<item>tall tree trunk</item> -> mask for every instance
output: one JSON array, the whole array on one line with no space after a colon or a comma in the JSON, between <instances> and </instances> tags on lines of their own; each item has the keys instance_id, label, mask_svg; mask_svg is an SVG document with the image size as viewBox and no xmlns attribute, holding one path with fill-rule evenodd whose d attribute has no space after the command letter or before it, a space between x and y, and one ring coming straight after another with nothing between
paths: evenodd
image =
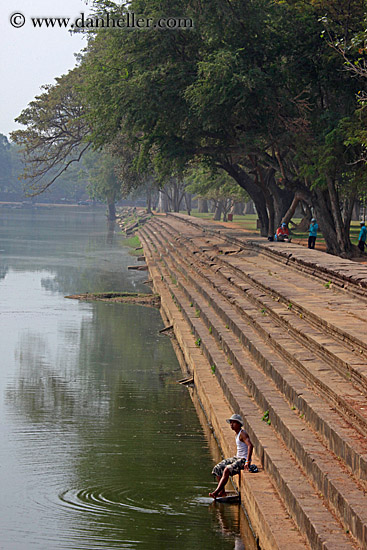
<instances>
[{"instance_id":1,"label":"tall tree trunk","mask_svg":"<svg viewBox=\"0 0 367 550\"><path fill-rule=\"evenodd\" d=\"M217 201L213 219L215 221L220 221L222 213L223 205L222 206L222 201Z\"/></svg>"},{"instance_id":2,"label":"tall tree trunk","mask_svg":"<svg viewBox=\"0 0 367 550\"><path fill-rule=\"evenodd\" d=\"M153 211L157 210L158 207L159 193L157 190L154 190L151 195L152 205L152 209Z\"/></svg>"},{"instance_id":3,"label":"tall tree trunk","mask_svg":"<svg viewBox=\"0 0 367 550\"><path fill-rule=\"evenodd\" d=\"M146 195L147 203L147 213L151 214L152 212L152 193L150 188L148 188L147 191L147 197Z\"/></svg>"},{"instance_id":4,"label":"tall tree trunk","mask_svg":"<svg viewBox=\"0 0 367 550\"><path fill-rule=\"evenodd\" d=\"M347 233L349 237L351 223L354 209L355 201L357 194L356 192L347 197L345 201L344 200L343 223L344 227L347 232Z\"/></svg>"},{"instance_id":5,"label":"tall tree trunk","mask_svg":"<svg viewBox=\"0 0 367 550\"><path fill-rule=\"evenodd\" d=\"M172 204L171 204L173 212L179 212L179 192L178 187L176 183L174 183L172 187Z\"/></svg>"},{"instance_id":6,"label":"tall tree trunk","mask_svg":"<svg viewBox=\"0 0 367 550\"><path fill-rule=\"evenodd\" d=\"M157 209L158 212L165 213L169 212L169 203L167 195L161 190L159 190L158 204Z\"/></svg>"},{"instance_id":7,"label":"tall tree trunk","mask_svg":"<svg viewBox=\"0 0 367 550\"><path fill-rule=\"evenodd\" d=\"M171 206L173 211L175 212L179 212L180 210L181 204L184 197L184 192L182 184L180 184L177 180L170 184L171 192L170 196L171 200Z\"/></svg>"},{"instance_id":8,"label":"tall tree trunk","mask_svg":"<svg viewBox=\"0 0 367 550\"><path fill-rule=\"evenodd\" d=\"M250 215L255 214L254 204L253 201L247 201L249 202L245 203L244 211L244 215Z\"/></svg>"},{"instance_id":9,"label":"tall tree trunk","mask_svg":"<svg viewBox=\"0 0 367 550\"><path fill-rule=\"evenodd\" d=\"M267 236L269 237L273 237L275 233L275 211L273 199L270 193L268 193L266 189L264 193L265 196L268 213L268 231Z\"/></svg>"},{"instance_id":10,"label":"tall tree trunk","mask_svg":"<svg viewBox=\"0 0 367 550\"><path fill-rule=\"evenodd\" d=\"M351 253L347 253L344 249L338 237L332 212L331 210L330 197L327 189L315 189L313 192L313 205L316 219L325 241L328 253L344 257L349 257Z\"/></svg>"},{"instance_id":11,"label":"tall tree trunk","mask_svg":"<svg viewBox=\"0 0 367 550\"><path fill-rule=\"evenodd\" d=\"M114 240L114 236L116 227L116 224L114 220L109 220L108 218L108 228L107 232L106 241L107 244L112 245Z\"/></svg>"},{"instance_id":12,"label":"tall tree trunk","mask_svg":"<svg viewBox=\"0 0 367 550\"><path fill-rule=\"evenodd\" d=\"M116 211L115 204L114 200L108 200L107 204L108 210L108 219L112 221L116 219Z\"/></svg>"},{"instance_id":13,"label":"tall tree trunk","mask_svg":"<svg viewBox=\"0 0 367 550\"><path fill-rule=\"evenodd\" d=\"M224 199L223 198L222 203L223 221L226 222L228 221L228 215L229 211L233 208L233 201L230 199Z\"/></svg>"},{"instance_id":14,"label":"tall tree trunk","mask_svg":"<svg viewBox=\"0 0 367 550\"><path fill-rule=\"evenodd\" d=\"M294 197L294 192L287 189L280 188L275 179L275 172L272 168L267 170L265 180L266 189L267 188L271 194L273 201L274 206L275 226L278 227L282 221L287 212L290 208Z\"/></svg>"},{"instance_id":15,"label":"tall tree trunk","mask_svg":"<svg viewBox=\"0 0 367 550\"><path fill-rule=\"evenodd\" d=\"M299 195L298 197L297 194L296 194L288 210L281 220L281 223L285 223L289 224L290 221L294 215L297 207L300 201Z\"/></svg>"},{"instance_id":16,"label":"tall tree trunk","mask_svg":"<svg viewBox=\"0 0 367 550\"><path fill-rule=\"evenodd\" d=\"M304 232L308 230L310 225L310 222L312 218L312 212L310 206L305 201L301 201L301 209L303 213L303 216L300 222L296 227L298 231Z\"/></svg>"},{"instance_id":17,"label":"tall tree trunk","mask_svg":"<svg viewBox=\"0 0 367 550\"><path fill-rule=\"evenodd\" d=\"M204 198L199 197L198 200L198 212L201 213L208 213L208 200Z\"/></svg>"},{"instance_id":18,"label":"tall tree trunk","mask_svg":"<svg viewBox=\"0 0 367 550\"><path fill-rule=\"evenodd\" d=\"M274 194L270 189L270 178L274 176L274 169L269 170L265 172L260 165L256 164L256 168L258 176L258 181L264 196L268 213L268 221L267 236L273 238L275 231L275 213L276 215L275 207Z\"/></svg>"},{"instance_id":19,"label":"tall tree trunk","mask_svg":"<svg viewBox=\"0 0 367 550\"><path fill-rule=\"evenodd\" d=\"M329 177L327 179L327 183L330 200L331 211L334 222L335 229L336 233L337 242L341 251L343 255L351 255L352 247L349 236L349 226L346 231L342 218L339 199L335 185L335 181Z\"/></svg>"},{"instance_id":20,"label":"tall tree trunk","mask_svg":"<svg viewBox=\"0 0 367 550\"><path fill-rule=\"evenodd\" d=\"M191 215L192 203L192 196L190 193L186 192L185 191L184 195L186 206L187 212L189 216Z\"/></svg>"},{"instance_id":21,"label":"tall tree trunk","mask_svg":"<svg viewBox=\"0 0 367 550\"><path fill-rule=\"evenodd\" d=\"M352 220L355 221L359 221L360 217L360 204L358 200L355 200L354 203L352 213Z\"/></svg>"},{"instance_id":22,"label":"tall tree trunk","mask_svg":"<svg viewBox=\"0 0 367 550\"><path fill-rule=\"evenodd\" d=\"M261 236L267 237L268 235L269 219L264 195L260 188L256 185L251 177L238 165L233 165L229 163L223 163L222 168L246 191L253 201L257 212L260 224L260 232Z\"/></svg>"},{"instance_id":23,"label":"tall tree trunk","mask_svg":"<svg viewBox=\"0 0 367 550\"><path fill-rule=\"evenodd\" d=\"M264 237L268 237L269 222L269 218L267 210L265 205L265 201L262 203L256 200L257 201L254 200L255 207L260 225L260 235Z\"/></svg>"},{"instance_id":24,"label":"tall tree trunk","mask_svg":"<svg viewBox=\"0 0 367 550\"><path fill-rule=\"evenodd\" d=\"M236 202L238 203L234 203L232 208L231 209L231 213L234 215L243 215L244 209L244 203L240 202Z\"/></svg>"}]
</instances>

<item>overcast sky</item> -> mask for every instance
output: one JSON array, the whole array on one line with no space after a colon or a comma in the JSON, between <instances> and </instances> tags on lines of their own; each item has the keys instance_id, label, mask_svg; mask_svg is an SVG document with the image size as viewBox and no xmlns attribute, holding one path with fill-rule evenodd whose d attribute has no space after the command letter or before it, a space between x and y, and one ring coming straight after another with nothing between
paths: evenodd
<instances>
[{"instance_id":1,"label":"overcast sky","mask_svg":"<svg viewBox=\"0 0 367 550\"><path fill-rule=\"evenodd\" d=\"M84 0L13 0L9 2L5 1L0 2L0 39L1 43L0 66L1 98L0 121L0 133L6 134L20 127L13 121L33 98L40 93L40 87L45 84L53 83L55 77L64 74L75 65L74 53L79 51L85 46L86 42L81 35L71 35L66 28L34 28L29 17L58 17L63 16L75 19L82 12L89 13L90 9ZM15 13L24 14L26 23L20 28L13 27L10 22L10 16ZM22 18L16 17L15 24L20 24Z\"/></svg>"}]
</instances>

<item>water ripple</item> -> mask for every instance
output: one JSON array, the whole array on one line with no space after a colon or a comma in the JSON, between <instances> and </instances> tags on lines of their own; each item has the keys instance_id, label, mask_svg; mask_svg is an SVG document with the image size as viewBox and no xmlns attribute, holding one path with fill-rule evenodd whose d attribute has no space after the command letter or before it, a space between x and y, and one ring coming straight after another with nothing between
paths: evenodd
<instances>
[{"instance_id":1,"label":"water ripple","mask_svg":"<svg viewBox=\"0 0 367 550\"><path fill-rule=\"evenodd\" d=\"M75 510L81 512L85 512L107 516L111 516L125 514L132 512L136 513L151 514L180 515L185 515L180 512L173 510L172 507L166 504L160 504L154 503L154 506L146 503L144 507L140 503L128 496L124 490L119 490L108 488L93 487L85 489L69 489L59 494L59 498L62 504Z\"/></svg>"}]
</instances>

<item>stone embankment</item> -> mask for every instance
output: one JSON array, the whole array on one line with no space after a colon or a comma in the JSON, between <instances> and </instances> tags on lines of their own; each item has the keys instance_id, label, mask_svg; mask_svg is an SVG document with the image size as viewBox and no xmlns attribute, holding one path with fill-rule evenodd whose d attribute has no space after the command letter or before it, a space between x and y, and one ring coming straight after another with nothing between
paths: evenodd
<instances>
[{"instance_id":1,"label":"stone embankment","mask_svg":"<svg viewBox=\"0 0 367 550\"><path fill-rule=\"evenodd\" d=\"M364 266L291 244L267 242L254 236L184 216L155 216L139 232L155 291L161 295L162 313L168 324L173 326L181 354L194 380L196 390L210 425L225 455L233 455L233 436L224 420L233 412L241 413L255 448L254 462L262 466L259 473L241 475L241 498L261 548L271 550L305 549L332 550L367 549L367 323L366 318L367 290L367 272Z\"/></svg>"}]
</instances>

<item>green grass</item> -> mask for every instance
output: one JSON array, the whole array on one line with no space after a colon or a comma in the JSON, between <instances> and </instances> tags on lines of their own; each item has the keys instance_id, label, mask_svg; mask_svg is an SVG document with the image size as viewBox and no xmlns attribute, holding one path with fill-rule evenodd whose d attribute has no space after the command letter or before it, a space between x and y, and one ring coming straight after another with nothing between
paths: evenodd
<instances>
[{"instance_id":1,"label":"green grass","mask_svg":"<svg viewBox=\"0 0 367 550\"><path fill-rule=\"evenodd\" d=\"M258 231L256 228L257 219L257 215L256 214L252 215L245 215L247 216L239 215L233 215L233 222L240 225L242 227L247 230L254 231ZM200 213L195 210L191 211L191 215L202 219L213 220L213 213ZM187 212L183 210L181 213L185 214Z\"/></svg>"},{"instance_id":2,"label":"green grass","mask_svg":"<svg viewBox=\"0 0 367 550\"><path fill-rule=\"evenodd\" d=\"M126 246L130 248L129 253L132 256L138 256L143 255L143 251L142 249L138 250L135 250L136 248L141 247L141 243L138 236L134 234L134 236L127 238L122 241L123 246Z\"/></svg>"},{"instance_id":3,"label":"green grass","mask_svg":"<svg viewBox=\"0 0 367 550\"><path fill-rule=\"evenodd\" d=\"M134 249L141 246L141 243L139 237L136 235L133 236L129 238L125 239L124 238L123 244ZM141 254L141 253L142 252L138 253Z\"/></svg>"}]
</instances>

